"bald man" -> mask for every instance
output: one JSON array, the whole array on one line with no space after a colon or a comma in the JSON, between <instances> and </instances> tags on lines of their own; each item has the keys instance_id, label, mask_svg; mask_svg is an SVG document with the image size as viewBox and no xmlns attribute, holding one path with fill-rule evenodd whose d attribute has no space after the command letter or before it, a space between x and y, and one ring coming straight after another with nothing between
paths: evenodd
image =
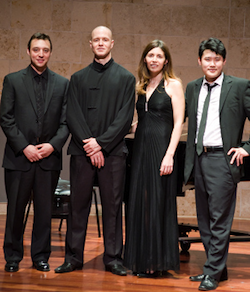
<instances>
[{"instance_id":1,"label":"bald man","mask_svg":"<svg viewBox=\"0 0 250 292\"><path fill-rule=\"evenodd\" d=\"M124 139L129 130L132 120L134 107L135 87L135 79L133 75L121 66L114 62L111 53L114 43L111 30L103 26L99 26L92 31L90 43L90 47L94 54L94 60L90 65L72 75L70 83L67 112L67 122L72 136L68 151L71 156L70 167L71 197L70 211L67 228L65 254L65 262L54 271L58 273L70 272L83 267L83 256L87 225L92 199L92 190L95 179L97 176L102 205L104 244L104 252L103 259L106 271L109 271L116 275L125 276L127 272L122 262L122 250L123 246L122 229L122 201L124 188L125 166L127 150Z\"/></svg>"}]
</instances>

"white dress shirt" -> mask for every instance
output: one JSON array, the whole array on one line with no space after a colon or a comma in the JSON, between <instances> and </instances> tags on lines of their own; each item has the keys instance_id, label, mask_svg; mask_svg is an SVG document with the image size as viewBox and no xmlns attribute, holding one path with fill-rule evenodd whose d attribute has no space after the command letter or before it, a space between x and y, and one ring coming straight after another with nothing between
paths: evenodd
<instances>
[{"instance_id":1,"label":"white dress shirt","mask_svg":"<svg viewBox=\"0 0 250 292\"><path fill-rule=\"evenodd\" d=\"M210 101L207 114L207 118L205 130L203 138L203 146L215 146L222 147L223 143L221 134L220 121L219 107L220 103L220 99L222 83L224 78L223 72L213 83L210 83L204 77L202 85L200 90L198 102L197 115L197 120L196 143L197 141L199 127L202 115L202 112L205 100L208 93L208 87L205 83L212 85L216 83L218 85L211 89Z\"/></svg>"}]
</instances>

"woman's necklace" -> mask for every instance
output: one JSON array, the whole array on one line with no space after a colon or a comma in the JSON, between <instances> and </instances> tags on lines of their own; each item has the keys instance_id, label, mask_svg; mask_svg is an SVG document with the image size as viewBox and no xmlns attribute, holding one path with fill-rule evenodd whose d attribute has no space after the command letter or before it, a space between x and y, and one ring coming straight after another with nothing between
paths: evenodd
<instances>
[{"instance_id":1,"label":"woman's necklace","mask_svg":"<svg viewBox=\"0 0 250 292\"><path fill-rule=\"evenodd\" d=\"M157 75L157 76L149 80L149 84L147 86L146 91L146 95L145 110L147 113L148 109L148 102L155 89L156 89L160 82L162 78L162 75Z\"/></svg>"}]
</instances>

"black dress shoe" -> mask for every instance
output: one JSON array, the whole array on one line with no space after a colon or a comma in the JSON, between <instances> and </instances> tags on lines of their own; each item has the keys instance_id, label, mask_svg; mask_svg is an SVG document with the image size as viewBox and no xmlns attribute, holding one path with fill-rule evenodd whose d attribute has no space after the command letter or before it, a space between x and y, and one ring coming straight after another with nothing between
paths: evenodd
<instances>
[{"instance_id":1,"label":"black dress shoe","mask_svg":"<svg viewBox=\"0 0 250 292\"><path fill-rule=\"evenodd\" d=\"M109 271L116 275L122 276L126 276L127 275L127 271L125 267L121 264L116 264L112 265L106 265L105 268L106 271Z\"/></svg>"},{"instance_id":2,"label":"black dress shoe","mask_svg":"<svg viewBox=\"0 0 250 292\"><path fill-rule=\"evenodd\" d=\"M204 278L205 277L204 274L200 274L195 276L190 276L189 279L191 281L201 282Z\"/></svg>"},{"instance_id":3,"label":"black dress shoe","mask_svg":"<svg viewBox=\"0 0 250 292\"><path fill-rule=\"evenodd\" d=\"M201 283L198 289L202 291L207 291L216 289L218 286L218 282L213 278L208 275L204 275L204 278Z\"/></svg>"},{"instance_id":4,"label":"black dress shoe","mask_svg":"<svg viewBox=\"0 0 250 292\"><path fill-rule=\"evenodd\" d=\"M62 273L71 272L75 270L81 270L82 268L82 266L79 267L69 262L64 262L61 266L57 267L54 271L56 272L54 273Z\"/></svg>"},{"instance_id":5,"label":"black dress shoe","mask_svg":"<svg viewBox=\"0 0 250 292\"><path fill-rule=\"evenodd\" d=\"M192 276L189 277L190 281L192 281L201 282L204 278L205 277L204 274L198 274L200 275ZM222 273L220 278L220 282L223 281L229 280L228 279L227 269L225 268Z\"/></svg>"},{"instance_id":6,"label":"black dress shoe","mask_svg":"<svg viewBox=\"0 0 250 292\"><path fill-rule=\"evenodd\" d=\"M49 262L43 261L34 261L33 263L33 267L39 271L43 271L46 272L50 271L50 267L48 263Z\"/></svg>"},{"instance_id":7,"label":"black dress shoe","mask_svg":"<svg viewBox=\"0 0 250 292\"><path fill-rule=\"evenodd\" d=\"M5 266L5 271L10 272L17 272L19 269L19 264L20 263L16 262L12 261L14 262L7 262Z\"/></svg>"}]
</instances>

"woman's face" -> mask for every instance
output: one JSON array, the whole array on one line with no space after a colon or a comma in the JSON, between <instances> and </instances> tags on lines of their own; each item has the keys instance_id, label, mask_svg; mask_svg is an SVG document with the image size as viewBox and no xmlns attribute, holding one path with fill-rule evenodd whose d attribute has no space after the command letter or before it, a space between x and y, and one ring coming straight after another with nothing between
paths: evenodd
<instances>
[{"instance_id":1,"label":"woman's face","mask_svg":"<svg viewBox=\"0 0 250 292\"><path fill-rule=\"evenodd\" d=\"M161 48L157 47L155 48L154 48L148 52L144 60L144 61L146 64L151 76L155 76L159 74L162 70L167 61L165 57L164 53Z\"/></svg>"}]
</instances>

